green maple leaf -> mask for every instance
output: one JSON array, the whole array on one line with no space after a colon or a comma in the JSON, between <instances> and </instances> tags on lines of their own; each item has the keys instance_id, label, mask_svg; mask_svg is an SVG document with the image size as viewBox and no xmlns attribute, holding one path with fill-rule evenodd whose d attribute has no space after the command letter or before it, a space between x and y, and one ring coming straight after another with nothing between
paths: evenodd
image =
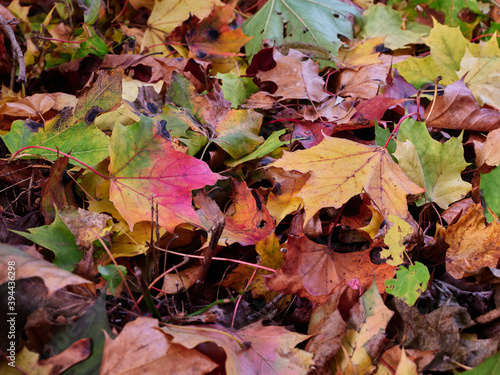
<instances>
[{"instance_id":1,"label":"green maple leaf","mask_svg":"<svg viewBox=\"0 0 500 375\"><path fill-rule=\"evenodd\" d=\"M400 166L408 177L416 184L426 189L425 198L420 199L416 204L424 204L425 200L436 203L439 207L446 209L450 204L463 198L471 189L471 184L462 180L461 173L468 165L464 158L464 153L462 143L462 137L453 137L445 143L441 143L431 138L424 122L418 122L412 119L408 119L403 122L398 135L398 147L394 155L398 160Z\"/></svg>"},{"instance_id":2,"label":"green maple leaf","mask_svg":"<svg viewBox=\"0 0 500 375\"><path fill-rule=\"evenodd\" d=\"M243 24L242 28L245 34L254 37L245 47L248 56L253 57L261 48L263 40L272 40L276 45L280 45L284 42L296 42L320 46L327 49L336 56L341 43L338 35L342 35L353 40L353 26L347 15L350 14L358 17L358 11L352 6L338 0L270 0L252 17ZM285 33L282 32L285 26Z\"/></svg>"},{"instance_id":3,"label":"green maple leaf","mask_svg":"<svg viewBox=\"0 0 500 375\"><path fill-rule=\"evenodd\" d=\"M385 36L384 46L391 49L396 49L403 48L409 44L417 44L422 43L421 37L429 32L430 28L424 25L413 23L406 23L403 30L403 24L402 13L380 3L376 5L372 4L364 13L362 17L363 21L363 27L357 39L366 39ZM379 26L383 24L383 29Z\"/></svg>"},{"instance_id":4,"label":"green maple leaf","mask_svg":"<svg viewBox=\"0 0 500 375\"><path fill-rule=\"evenodd\" d=\"M397 279L385 280L386 292L395 296L401 299L411 306L415 303L419 296L426 290L428 282L430 278L429 272L426 266L419 262L415 262L415 265L410 265L408 269L404 267L400 267L396 272Z\"/></svg>"}]
</instances>

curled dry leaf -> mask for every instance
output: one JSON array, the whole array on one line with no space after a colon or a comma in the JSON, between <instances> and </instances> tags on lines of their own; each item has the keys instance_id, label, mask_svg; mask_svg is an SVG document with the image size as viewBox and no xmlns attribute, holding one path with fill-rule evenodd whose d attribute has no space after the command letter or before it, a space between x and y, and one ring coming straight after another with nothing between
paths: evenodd
<instances>
[{"instance_id":1,"label":"curled dry leaf","mask_svg":"<svg viewBox=\"0 0 500 375\"><path fill-rule=\"evenodd\" d=\"M474 145L476 156L476 165L479 167L485 164L492 166L498 166L500 163L500 129L495 129L489 133L485 142L483 143L474 140ZM499 124L500 126L500 119Z\"/></svg>"},{"instance_id":2,"label":"curled dry leaf","mask_svg":"<svg viewBox=\"0 0 500 375\"><path fill-rule=\"evenodd\" d=\"M167 369L170 374L181 374L186 373L199 374L207 374L218 366L207 357L194 349L189 349L178 343L174 343L171 338L159 329L157 320L141 317L127 324L120 333L117 338L113 340L106 334L103 357L99 375L140 374L157 374L164 373Z\"/></svg>"},{"instance_id":3,"label":"curled dry leaf","mask_svg":"<svg viewBox=\"0 0 500 375\"><path fill-rule=\"evenodd\" d=\"M494 109L481 108L474 96L464 83L464 76L461 79L446 87L444 95L435 98L435 104L428 106L424 114L428 126L450 129L462 129L478 131L490 131L500 128L500 113Z\"/></svg>"},{"instance_id":4,"label":"curled dry leaf","mask_svg":"<svg viewBox=\"0 0 500 375\"><path fill-rule=\"evenodd\" d=\"M83 278L63 270L44 260L34 258L27 253L16 248L5 244L0 244L0 266L3 271L0 274L0 285L8 281L8 273L6 272L9 268L9 262L14 262L16 279L20 280L35 277L41 278L48 290L47 299L56 291L69 285L87 285L93 289L94 284Z\"/></svg>"},{"instance_id":5,"label":"curled dry leaf","mask_svg":"<svg viewBox=\"0 0 500 375\"><path fill-rule=\"evenodd\" d=\"M271 81L277 85L277 90L273 93L268 95L276 98L287 99L308 99L319 103L330 96L324 90L324 80L318 75L319 69L318 64L299 51L290 49L288 55L282 55L276 48L273 52L273 57L276 62L276 66L272 69L268 71L258 71L257 78L262 82ZM252 101L253 94L249 100Z\"/></svg>"}]
</instances>

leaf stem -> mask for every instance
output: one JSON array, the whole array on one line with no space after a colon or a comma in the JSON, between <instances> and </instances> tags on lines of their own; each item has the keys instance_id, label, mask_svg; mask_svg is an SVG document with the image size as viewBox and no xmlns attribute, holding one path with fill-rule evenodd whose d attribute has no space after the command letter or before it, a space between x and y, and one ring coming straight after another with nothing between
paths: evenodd
<instances>
[{"instance_id":1,"label":"leaf stem","mask_svg":"<svg viewBox=\"0 0 500 375\"><path fill-rule=\"evenodd\" d=\"M384 148L388 149L387 148L387 147L390 141L395 134L397 134L398 131L400 126L403 121L411 116L416 115L418 115L418 112L413 112L403 116L399 121L395 127L393 131L388 138L384 146Z\"/></svg>"}]
</instances>

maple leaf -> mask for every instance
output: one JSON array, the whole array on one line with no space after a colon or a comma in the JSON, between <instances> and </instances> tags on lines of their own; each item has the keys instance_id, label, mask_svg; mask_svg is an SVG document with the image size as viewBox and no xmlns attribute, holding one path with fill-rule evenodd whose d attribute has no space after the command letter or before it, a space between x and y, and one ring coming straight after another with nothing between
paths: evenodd
<instances>
[{"instance_id":1,"label":"maple leaf","mask_svg":"<svg viewBox=\"0 0 500 375\"><path fill-rule=\"evenodd\" d=\"M403 48L409 44L417 44L421 43L421 37L427 34L431 28L414 22L405 22L403 27L403 21L401 13L391 8L379 3L380 4L371 4L369 8L364 12L362 18L363 22L363 26L357 38L361 39L365 39L383 36L387 36L383 42L385 47L392 49L398 49ZM384 28L379 26L384 24Z\"/></svg>"},{"instance_id":2,"label":"maple leaf","mask_svg":"<svg viewBox=\"0 0 500 375\"><path fill-rule=\"evenodd\" d=\"M330 96L324 90L324 81L319 75L319 65L302 53L294 49L290 49L287 55L283 55L276 49L273 50L273 58L276 63L275 67L266 71L259 71L256 76L261 82L274 82L277 86L277 91L267 94L279 100L296 99L308 99L312 101L320 102ZM253 94L249 100L252 100Z\"/></svg>"},{"instance_id":3,"label":"maple leaf","mask_svg":"<svg viewBox=\"0 0 500 375\"><path fill-rule=\"evenodd\" d=\"M343 35L349 39L353 39L353 26L347 15L349 14L357 16L358 12L354 7L338 0L321 0L317 1L307 0L273 0L268 2L251 18L242 24L242 28L246 35L255 36L245 47L247 55L251 58L259 51L264 40L273 40L277 46L285 42L298 42L320 46L325 48L336 56L340 43L339 35ZM284 27L286 31L282 32Z\"/></svg>"},{"instance_id":4,"label":"maple leaf","mask_svg":"<svg viewBox=\"0 0 500 375\"><path fill-rule=\"evenodd\" d=\"M479 131L489 131L500 128L500 113L495 109L482 108L464 83L464 77L446 87L443 95L435 97L433 105L428 106L424 114L427 125L438 128L457 129L463 129Z\"/></svg>"},{"instance_id":5,"label":"maple leaf","mask_svg":"<svg viewBox=\"0 0 500 375\"><path fill-rule=\"evenodd\" d=\"M233 0L225 6L215 6L212 12L208 17L201 21L196 17L192 17L182 25L177 28L168 35L166 39L167 43L172 42L181 43L185 38L190 52L188 57L196 58L202 60L212 60L217 57L227 57L236 56L244 45L252 39L245 35L240 27L235 29L229 26L234 15L234 8L237 2Z\"/></svg>"},{"instance_id":6,"label":"maple leaf","mask_svg":"<svg viewBox=\"0 0 500 375\"><path fill-rule=\"evenodd\" d=\"M458 28L451 28L445 25L440 24L434 19L434 24L428 37L422 38L426 45L430 47L431 52L430 55L423 58L410 57L404 61L398 63L394 66L405 79L417 88L428 82L433 82L438 76L442 76L441 84L448 85L459 79L456 72L460 70L460 63L465 53L466 47L471 44L464 37Z\"/></svg>"},{"instance_id":7,"label":"maple leaf","mask_svg":"<svg viewBox=\"0 0 500 375\"><path fill-rule=\"evenodd\" d=\"M454 224L445 229L441 227L438 232L450 246L446 255L446 270L452 276L457 279L461 278L483 267L495 267L500 257L498 244L500 243L500 223L494 221L487 226L486 220L480 203L471 207L465 216L461 218Z\"/></svg>"},{"instance_id":8,"label":"maple leaf","mask_svg":"<svg viewBox=\"0 0 500 375\"><path fill-rule=\"evenodd\" d=\"M206 374L215 369L218 365L207 357L194 349L188 348L179 343L174 343L172 339L159 329L157 320L149 318L139 317L134 321L127 323L116 339L112 340L106 332L105 337L105 343L101 368L99 373L103 375L110 374L145 373L143 374L162 373L167 367L171 373L183 373L187 367L194 373Z\"/></svg>"},{"instance_id":9,"label":"maple leaf","mask_svg":"<svg viewBox=\"0 0 500 375\"><path fill-rule=\"evenodd\" d=\"M205 130L206 132L213 133L213 141L234 158L238 159L253 151L264 139L258 135L260 129L263 116L255 111L247 110L238 110L230 109L230 103L225 100L221 90L217 84L214 85L214 92L203 95L199 95L196 91L195 87L185 78L181 74L174 73L172 76L172 83L168 91L168 97L177 105L184 108L198 123L198 127Z\"/></svg>"},{"instance_id":10,"label":"maple leaf","mask_svg":"<svg viewBox=\"0 0 500 375\"><path fill-rule=\"evenodd\" d=\"M290 171L294 170L304 173L311 173L311 176L297 195L303 200L306 212L305 223L319 210L324 207L340 207L352 197L363 192L367 192L377 208L386 215L392 213L400 217L406 217L407 211L406 195L424 193L424 189L411 182L400 167L394 162L386 149L379 147L363 145L349 140L325 136L324 140L318 145L306 150L301 150L294 152L285 152L284 156L270 165Z\"/></svg>"},{"instance_id":11,"label":"maple leaf","mask_svg":"<svg viewBox=\"0 0 500 375\"><path fill-rule=\"evenodd\" d=\"M141 52L147 48L149 52L160 52L169 53L168 49L164 43L164 36L174 30L180 24L192 15L202 19L206 18L212 11L214 6L223 6L224 4L218 0L203 1L202 3L178 0L170 1L155 0L153 8L147 22L148 27L145 32L143 41L141 47Z\"/></svg>"},{"instance_id":12,"label":"maple leaf","mask_svg":"<svg viewBox=\"0 0 500 375\"><path fill-rule=\"evenodd\" d=\"M164 333L173 337L172 343L177 343L189 348L195 348L200 344L207 341L215 343L224 350L226 355L225 368L227 374L250 374L273 375L277 374L306 375L314 363L313 354L294 347L310 336L288 331L284 327L272 326L263 326L261 320L235 332L219 325L193 326L180 327L171 325L161 328ZM252 344L250 350L243 350L241 345L244 341Z\"/></svg>"},{"instance_id":13,"label":"maple leaf","mask_svg":"<svg viewBox=\"0 0 500 375\"><path fill-rule=\"evenodd\" d=\"M274 221L263 203L263 199L261 195L254 190L248 188L245 182L239 182L233 179L233 185L234 187L232 196L233 204L227 209L224 228L220 240L221 243L231 243L238 242L244 246L254 244L262 240L273 232L275 227ZM216 203L207 196L205 192L200 191L195 198L194 201L201 209L197 211L203 226L208 230L211 228L213 222L219 217L223 215Z\"/></svg>"},{"instance_id":14,"label":"maple leaf","mask_svg":"<svg viewBox=\"0 0 500 375\"><path fill-rule=\"evenodd\" d=\"M467 48L460 64L460 69L457 73L459 77L465 76L464 82L474 95L478 101L480 105L489 104L498 110L500 107L500 56L485 56L475 57Z\"/></svg>"},{"instance_id":15,"label":"maple leaf","mask_svg":"<svg viewBox=\"0 0 500 375\"><path fill-rule=\"evenodd\" d=\"M117 124L113 131L110 142L110 160L109 169L111 182L110 193L110 198L119 212L126 220L131 230L138 221L151 221L151 198L155 198L161 208L159 212L159 224L171 233L178 224L188 222L195 224L201 224L191 204L191 191L216 182L221 176L210 171L209 167L202 161L175 150L171 145L168 134L160 123L142 115L140 122L127 127Z\"/></svg>"},{"instance_id":16,"label":"maple leaf","mask_svg":"<svg viewBox=\"0 0 500 375\"><path fill-rule=\"evenodd\" d=\"M462 137L453 137L445 143L441 143L431 138L424 122L418 122L412 119L406 119L400 128L398 136L398 140L405 140L400 150L399 145L394 155L402 168L412 181L421 186L426 188L425 196L427 201L434 202L445 210L450 204L463 198L471 190L471 184L462 180L461 173L469 164L465 162L463 147L461 141ZM424 204L423 197L418 203ZM412 145L406 143L411 141Z\"/></svg>"}]
</instances>

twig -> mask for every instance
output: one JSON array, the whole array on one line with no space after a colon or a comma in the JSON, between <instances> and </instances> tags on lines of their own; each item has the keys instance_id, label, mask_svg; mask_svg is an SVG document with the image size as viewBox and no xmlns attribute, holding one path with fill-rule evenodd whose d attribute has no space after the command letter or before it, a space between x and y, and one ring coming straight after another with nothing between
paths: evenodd
<instances>
[{"instance_id":1,"label":"twig","mask_svg":"<svg viewBox=\"0 0 500 375\"><path fill-rule=\"evenodd\" d=\"M2 25L6 31L6 32L10 39L13 53L13 59L18 61L19 67L19 74L16 81L18 82L22 81L26 84L27 83L26 68L24 60L24 56L22 51L17 41L14 33L10 25L10 24L18 20L14 18L8 21L0 14L0 25ZM11 91L13 88L11 86Z\"/></svg>"}]
</instances>

